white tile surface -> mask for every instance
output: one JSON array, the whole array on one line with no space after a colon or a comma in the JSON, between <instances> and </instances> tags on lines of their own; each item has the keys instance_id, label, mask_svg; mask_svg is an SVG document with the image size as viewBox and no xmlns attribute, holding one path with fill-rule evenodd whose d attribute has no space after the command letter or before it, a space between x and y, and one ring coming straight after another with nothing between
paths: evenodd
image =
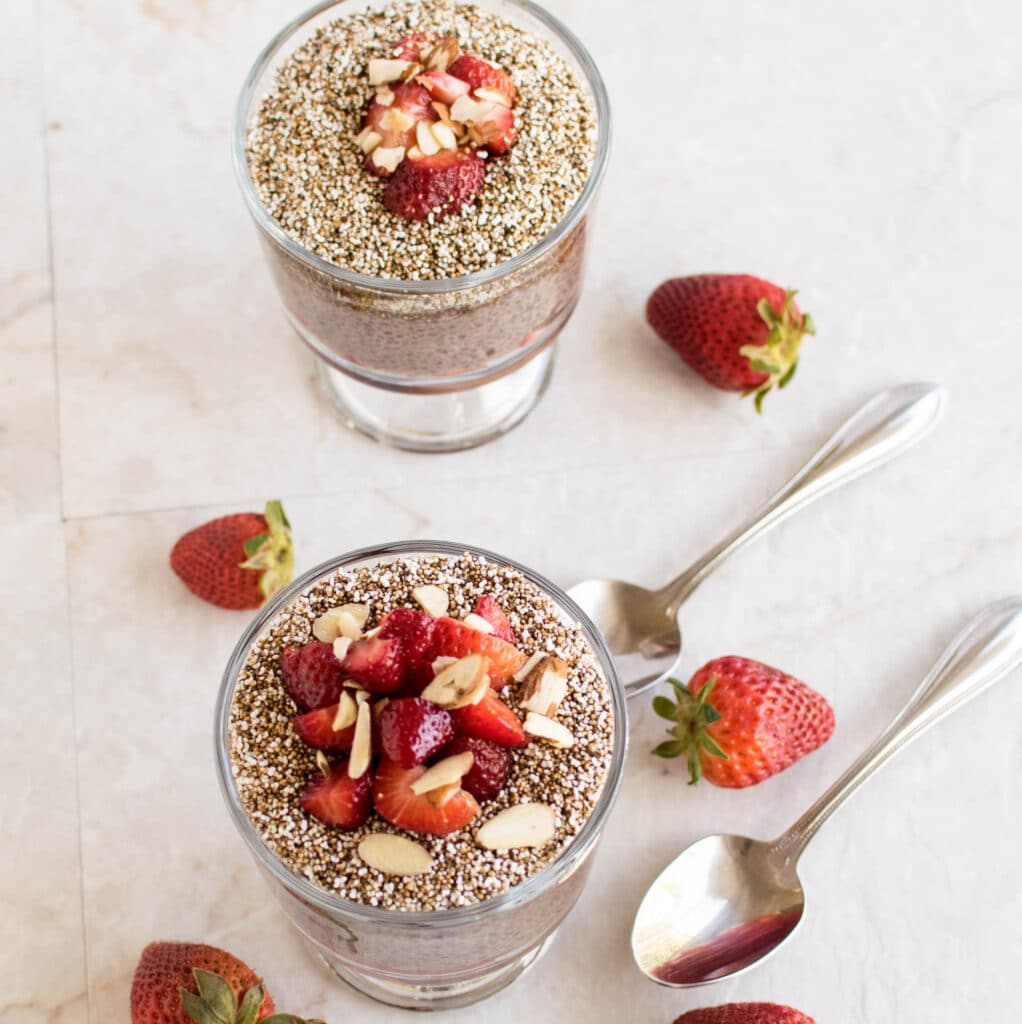
<instances>
[{"instance_id":1,"label":"white tile surface","mask_svg":"<svg viewBox=\"0 0 1022 1024\"><path fill-rule=\"evenodd\" d=\"M20 596L3 598L6 727L0 742L5 832L0 871L4 908L20 939L0 950L2 1024L123 1020L137 952L155 936L225 944L265 973L281 1006L334 1021L405 1019L328 983L286 928L221 809L210 758L210 715L218 676L245 616L206 610L169 575L165 558L176 535L207 516L282 495L297 528L301 566L372 541L437 535L501 549L564 583L602 573L653 583L688 563L767 495L873 389L911 378L945 380L952 400L940 433L906 459L807 512L722 569L685 607L685 674L719 653L744 653L786 667L832 699L839 729L820 753L753 791L689 790L677 769L646 756L661 727L642 702L634 707L628 775L589 889L547 958L516 988L452 1020L669 1020L687 1007L730 998L768 998L798 1004L821 1021L958 1020L965 1005L977 1019L1004 1019L1022 946L1017 860L1022 705L1017 678L977 702L889 767L816 840L803 865L810 915L786 952L738 982L700 993L668 993L642 981L626 954L631 915L644 887L680 845L708 830L768 835L786 826L888 718L965 617L1022 584L1017 238L1022 224L1022 75L1016 55L1021 16L1008 0L887 4L631 3L625 32L619 4L551 2L591 47L608 80L616 115L615 155L598 213L587 293L564 338L557 380L537 413L509 437L480 451L427 459L383 450L344 431L316 399L310 374L282 318L231 177L227 131L235 92L253 54L299 3L38 0L42 46L30 3L7 5L0 16L0 103L14 159L0 194L0 530ZM765 417L698 384L642 325L644 295L665 275L715 269L749 270L796 285L821 326L791 392L770 399ZM54 278L48 272L47 205L53 214ZM651 59L650 40L670 40L667 58Z\"/></svg>"}]
</instances>

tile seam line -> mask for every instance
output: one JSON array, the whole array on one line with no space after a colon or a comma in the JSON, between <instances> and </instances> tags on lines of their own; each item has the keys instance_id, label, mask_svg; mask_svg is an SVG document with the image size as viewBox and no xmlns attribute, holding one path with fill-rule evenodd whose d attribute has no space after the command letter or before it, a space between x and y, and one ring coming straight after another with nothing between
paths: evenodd
<instances>
[{"instance_id":1,"label":"tile seam line","mask_svg":"<svg viewBox=\"0 0 1022 1024\"><path fill-rule=\"evenodd\" d=\"M779 452L815 451L819 444L809 441L769 447L727 452L701 453L609 463L580 463L567 468L572 472L612 471L621 468L658 465L670 466L705 459L743 457ZM62 514L64 523L85 522L131 516L140 516L193 510L198 511L221 505L246 503L257 505L266 500L266 492L176 504L174 503L77 513ZM279 492L280 500L304 501L319 498L336 498L348 495L383 493L404 487L404 480L395 480L367 484L355 490L351 488L288 492ZM419 485L456 486L462 483L491 483L526 478L556 478L567 471L564 467L515 473L482 474L466 477L438 478L433 481L422 480ZM793 467L786 478L777 482L779 488L799 467Z\"/></svg>"},{"instance_id":2,"label":"tile seam line","mask_svg":"<svg viewBox=\"0 0 1022 1024\"><path fill-rule=\"evenodd\" d=\"M71 721L74 750L74 783L78 857L80 934L85 991L85 1013L87 1024L92 1024L91 973L86 916L84 847L77 691L75 684L73 612L72 608L70 563L67 544L67 519L65 512L64 470L60 391L60 369L58 339L54 225L52 199L50 152L48 137L49 112L47 102L45 44L42 28L43 18L43 0L34 0L33 7L36 50L39 70L39 111L40 143L42 147L47 249L47 265L50 295L50 338L53 370L58 502L63 548L65 591L65 618L68 638L67 653L68 678L71 692Z\"/></svg>"}]
</instances>

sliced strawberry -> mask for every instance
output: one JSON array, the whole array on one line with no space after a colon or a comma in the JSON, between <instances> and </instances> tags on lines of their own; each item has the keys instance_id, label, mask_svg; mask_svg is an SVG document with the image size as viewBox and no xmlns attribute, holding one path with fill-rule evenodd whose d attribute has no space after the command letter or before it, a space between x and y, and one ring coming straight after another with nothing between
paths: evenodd
<instances>
[{"instance_id":1,"label":"sliced strawberry","mask_svg":"<svg viewBox=\"0 0 1022 1024\"><path fill-rule=\"evenodd\" d=\"M491 89L502 94L507 100L509 106L513 104L516 96L516 89L510 76L503 68L495 66L477 56L469 54L461 54L448 68L449 74L464 81L473 89Z\"/></svg>"},{"instance_id":2,"label":"sliced strawberry","mask_svg":"<svg viewBox=\"0 0 1022 1024\"><path fill-rule=\"evenodd\" d=\"M510 756L507 749L490 741L462 734L457 736L441 753L444 758L469 751L473 753L473 765L467 774L461 780L462 787L474 796L480 803L494 798L502 791L506 783L510 765Z\"/></svg>"},{"instance_id":3,"label":"sliced strawberry","mask_svg":"<svg viewBox=\"0 0 1022 1024\"><path fill-rule=\"evenodd\" d=\"M483 699L477 704L455 709L452 713L457 733L489 741L500 746L511 747L524 745L529 741L521 721L513 710L498 697L492 690L487 691Z\"/></svg>"},{"instance_id":4,"label":"sliced strawberry","mask_svg":"<svg viewBox=\"0 0 1022 1024\"><path fill-rule=\"evenodd\" d=\"M397 608L386 615L380 623L380 637L386 639L396 638L401 642L405 664L404 690L417 695L433 678L431 654L435 619L424 611L408 608Z\"/></svg>"},{"instance_id":5,"label":"sliced strawberry","mask_svg":"<svg viewBox=\"0 0 1022 1024\"><path fill-rule=\"evenodd\" d=\"M486 620L493 628L493 635L511 644L516 642L515 634L509 620L501 607L491 595L484 595L478 599L473 610L475 614Z\"/></svg>"},{"instance_id":6,"label":"sliced strawberry","mask_svg":"<svg viewBox=\"0 0 1022 1024\"><path fill-rule=\"evenodd\" d=\"M495 155L501 155L509 151L517 138L518 132L517 117L511 109L496 103L490 103L485 114L475 120L472 125L472 129L477 139Z\"/></svg>"},{"instance_id":7,"label":"sliced strawberry","mask_svg":"<svg viewBox=\"0 0 1022 1024\"><path fill-rule=\"evenodd\" d=\"M402 148L406 150L415 144L417 124L421 121L431 122L437 120L437 115L431 106L432 98L428 91L414 82L404 82L392 86L393 102L387 106L375 97L370 103L363 121L363 129L368 129L381 137L376 149ZM371 152L365 157L365 169L384 178L392 173L374 163Z\"/></svg>"},{"instance_id":8,"label":"sliced strawberry","mask_svg":"<svg viewBox=\"0 0 1022 1024\"><path fill-rule=\"evenodd\" d=\"M459 97L468 95L470 87L462 80L448 73L439 71L430 71L417 76L416 81L424 87L430 94L432 98L448 105L453 104Z\"/></svg>"},{"instance_id":9,"label":"sliced strawberry","mask_svg":"<svg viewBox=\"0 0 1022 1024\"><path fill-rule=\"evenodd\" d=\"M378 636L354 641L341 664L343 679L351 678L373 694L391 694L401 686L404 676L404 659L401 641L393 638L387 639Z\"/></svg>"},{"instance_id":10,"label":"sliced strawberry","mask_svg":"<svg viewBox=\"0 0 1022 1024\"><path fill-rule=\"evenodd\" d=\"M431 214L438 218L459 212L473 200L482 188L485 175L485 164L476 151L467 149L442 150L434 155L417 159L405 159L398 167L388 184L383 197L384 204L393 213L411 220L424 220Z\"/></svg>"},{"instance_id":11,"label":"sliced strawberry","mask_svg":"<svg viewBox=\"0 0 1022 1024\"><path fill-rule=\"evenodd\" d=\"M396 59L421 63L441 40L440 34L433 32L416 32L402 38L395 43L392 49L392 56Z\"/></svg>"},{"instance_id":12,"label":"sliced strawberry","mask_svg":"<svg viewBox=\"0 0 1022 1024\"><path fill-rule=\"evenodd\" d=\"M434 630L433 657L447 656L459 659L474 653L483 654L488 660L490 680L492 685L500 687L527 661L526 656L513 645L493 634L482 633L459 621L446 617L437 620Z\"/></svg>"},{"instance_id":13,"label":"sliced strawberry","mask_svg":"<svg viewBox=\"0 0 1022 1024\"><path fill-rule=\"evenodd\" d=\"M304 710L316 709L338 701L346 675L341 664L333 654L332 645L313 641L300 648L285 647L281 654L280 662L284 685L297 704Z\"/></svg>"},{"instance_id":14,"label":"sliced strawberry","mask_svg":"<svg viewBox=\"0 0 1022 1024\"><path fill-rule=\"evenodd\" d=\"M379 763L372 793L375 809L382 817L397 827L408 831L439 835L445 835L463 828L471 822L481 809L474 797L463 789L457 788L438 793L415 795L410 786L427 771L423 764L407 770L384 758Z\"/></svg>"},{"instance_id":15,"label":"sliced strawberry","mask_svg":"<svg viewBox=\"0 0 1022 1024\"><path fill-rule=\"evenodd\" d=\"M422 763L454 737L454 726L450 713L426 700L418 698L399 698L389 700L378 717L379 749L385 757L407 769Z\"/></svg>"},{"instance_id":16,"label":"sliced strawberry","mask_svg":"<svg viewBox=\"0 0 1022 1024\"><path fill-rule=\"evenodd\" d=\"M331 765L329 776L325 777L319 773L311 779L301 795L300 802L303 809L326 824L345 829L355 829L367 820L370 809L370 798L373 784L372 771L366 771L359 779L351 779L348 775L346 760Z\"/></svg>"},{"instance_id":17,"label":"sliced strawberry","mask_svg":"<svg viewBox=\"0 0 1022 1024\"><path fill-rule=\"evenodd\" d=\"M339 705L335 704L310 711L296 717L292 721L292 726L297 735L309 746L327 752L345 752L351 749L354 736L354 724L338 731L333 728Z\"/></svg>"}]
</instances>

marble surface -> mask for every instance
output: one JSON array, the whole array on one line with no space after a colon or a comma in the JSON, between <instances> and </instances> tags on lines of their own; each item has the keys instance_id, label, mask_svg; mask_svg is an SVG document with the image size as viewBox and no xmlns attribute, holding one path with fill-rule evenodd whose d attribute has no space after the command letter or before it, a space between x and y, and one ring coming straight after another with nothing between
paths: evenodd
<instances>
[{"instance_id":1,"label":"marble surface","mask_svg":"<svg viewBox=\"0 0 1022 1024\"><path fill-rule=\"evenodd\" d=\"M835 736L820 752L760 787L739 793L685 787L679 768L647 756L662 728L642 700L632 706L630 762L590 886L545 959L514 988L451 1020L670 1020L684 1009L731 998L793 1003L826 1023L999 1018L1014 1001L1013 971L1022 954L1022 891L1018 869L1022 675L986 695L890 766L818 836L802 864L811 907L791 946L761 969L717 988L679 994L646 983L626 952L630 921L641 892L677 848L708 830L774 834L798 814L887 720L959 625L988 601L1022 589L1019 236L1022 225L1022 75L1016 52L1022 17L1008 0L835 4L635 0L623 32L619 4L551 1L590 46L607 79L616 114L616 152L600 206L586 294L566 333L554 386L536 413L509 437L475 452L425 458L384 450L344 430L317 399L310 369L287 330L231 177L227 131L235 90L258 47L300 4L275 0L17 0L0 10L0 108L5 135L0 244L0 528L10 581L0 597L5 728L0 733L0 886L9 938L0 949L0 1023L73 1024L126 1020L130 977L142 945L156 936L225 944L264 972L281 1006L334 1021L405 1019L331 983L290 933L220 807L210 755L210 715L219 673L246 617L202 607L169 574L165 556L178 534L208 516L282 497L297 528L300 569L344 549L400 537L445 537L500 549L564 583L602 573L654 584L698 555L801 464L828 431L876 388L919 377L945 381L952 399L939 433L910 455L805 512L721 569L684 608L685 674L719 653L742 653L784 666L828 695L838 716ZM643 326L642 300L664 275L715 269L746 270L796 285L820 326L792 390L769 401L766 416L700 385ZM649 40L671 41L652 60Z\"/></svg>"}]
</instances>

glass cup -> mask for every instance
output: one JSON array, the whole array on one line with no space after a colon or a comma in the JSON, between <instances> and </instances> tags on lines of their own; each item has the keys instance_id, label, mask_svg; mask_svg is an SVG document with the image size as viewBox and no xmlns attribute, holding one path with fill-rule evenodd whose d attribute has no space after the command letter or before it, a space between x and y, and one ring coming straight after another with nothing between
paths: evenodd
<instances>
[{"instance_id":1,"label":"glass cup","mask_svg":"<svg viewBox=\"0 0 1022 1024\"><path fill-rule=\"evenodd\" d=\"M493 268L445 280L407 281L375 278L341 269L301 247L267 214L251 178L246 157L246 138L261 99L269 90L279 65L320 27L349 13L386 5L391 0L327 0L290 22L264 49L246 79L237 108L233 134L234 164L243 195L259 231L263 249L289 320L314 355L323 390L349 426L383 442L414 451L450 451L474 446L503 434L529 414L545 390L553 369L556 338L574 311L581 289L589 208L601 185L610 152L610 111L606 90L597 68L581 43L561 22L529 0L473 0L550 43L567 62L592 99L597 119L597 146L592 167L582 194L556 227L531 248Z\"/></svg>"},{"instance_id":2,"label":"glass cup","mask_svg":"<svg viewBox=\"0 0 1022 1024\"><path fill-rule=\"evenodd\" d=\"M601 635L579 607L557 586L516 562L472 546L432 541L415 541L359 550L321 564L280 592L254 619L234 649L220 686L215 719L215 751L219 783L228 811L287 917L323 961L339 978L377 1001L412 1009L443 1009L471 1004L504 988L537 959L581 893L592 863L592 856L619 788L626 754L627 726L624 691ZM405 557L456 556L468 552L493 563L513 566L552 600L570 621L578 622L593 651L610 690L614 724L613 750L607 778L591 817L558 858L529 879L481 903L446 910L415 912L382 909L338 897L291 870L263 840L240 802L230 765L228 728L235 684L252 646L282 608L317 581L337 569L390 562Z\"/></svg>"}]
</instances>

